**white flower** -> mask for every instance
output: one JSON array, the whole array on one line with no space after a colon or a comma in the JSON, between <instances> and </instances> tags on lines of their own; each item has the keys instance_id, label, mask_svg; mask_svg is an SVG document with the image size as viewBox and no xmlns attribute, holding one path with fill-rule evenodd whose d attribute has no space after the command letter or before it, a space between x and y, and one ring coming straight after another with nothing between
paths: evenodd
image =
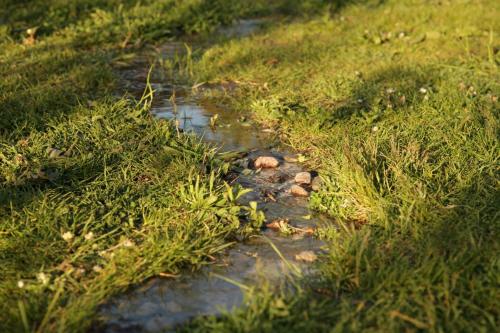
<instances>
[{"instance_id":1,"label":"white flower","mask_svg":"<svg viewBox=\"0 0 500 333\"><path fill-rule=\"evenodd\" d=\"M98 273L102 271L104 269L100 266L98 265L94 265L96 266L93 266L93 271Z\"/></svg>"},{"instance_id":2,"label":"white flower","mask_svg":"<svg viewBox=\"0 0 500 333\"><path fill-rule=\"evenodd\" d=\"M36 277L37 277L37 278L43 285L47 285L49 283L50 279L48 275L42 272L40 273L38 273Z\"/></svg>"},{"instance_id":3,"label":"white flower","mask_svg":"<svg viewBox=\"0 0 500 333\"><path fill-rule=\"evenodd\" d=\"M377 132L379 128L377 127L379 126L373 126L372 128L372 132Z\"/></svg>"},{"instance_id":4,"label":"white flower","mask_svg":"<svg viewBox=\"0 0 500 333\"><path fill-rule=\"evenodd\" d=\"M63 239L68 242L74 238L73 232L72 234L70 231L68 231L64 233L63 232L62 237Z\"/></svg>"},{"instance_id":5,"label":"white flower","mask_svg":"<svg viewBox=\"0 0 500 333\"><path fill-rule=\"evenodd\" d=\"M20 280L17 282L17 286L20 288L24 288L25 284L24 281Z\"/></svg>"},{"instance_id":6,"label":"white flower","mask_svg":"<svg viewBox=\"0 0 500 333\"><path fill-rule=\"evenodd\" d=\"M93 232L88 232L88 233L84 235L85 240L89 241L93 239L94 237L94 236Z\"/></svg>"},{"instance_id":7,"label":"white flower","mask_svg":"<svg viewBox=\"0 0 500 333\"><path fill-rule=\"evenodd\" d=\"M125 247L129 247L127 248L135 246L134 242L128 239L124 240L126 241L123 241L122 245Z\"/></svg>"},{"instance_id":8,"label":"white flower","mask_svg":"<svg viewBox=\"0 0 500 333\"><path fill-rule=\"evenodd\" d=\"M423 87L422 86L419 90L420 93L425 94L427 93L427 89Z\"/></svg>"},{"instance_id":9,"label":"white flower","mask_svg":"<svg viewBox=\"0 0 500 333\"><path fill-rule=\"evenodd\" d=\"M389 94L391 94L395 92L396 90L393 88L389 88L385 91Z\"/></svg>"}]
</instances>

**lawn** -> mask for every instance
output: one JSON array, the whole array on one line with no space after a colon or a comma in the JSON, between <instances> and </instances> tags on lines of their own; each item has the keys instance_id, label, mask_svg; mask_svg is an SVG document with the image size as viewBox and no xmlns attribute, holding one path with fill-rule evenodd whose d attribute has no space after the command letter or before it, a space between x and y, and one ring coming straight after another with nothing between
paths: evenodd
<instances>
[{"instance_id":1,"label":"lawn","mask_svg":"<svg viewBox=\"0 0 500 333\"><path fill-rule=\"evenodd\" d=\"M331 216L339 227L326 227L319 231L329 250L317 261L318 275L298 282L296 292L254 289L247 296L247 306L217 317L195 319L185 331L258 332L388 331L491 332L499 330L500 272L498 232L500 228L499 134L500 56L500 4L496 1L417 1L413 0L361 1L231 1L217 0L105 1L101 0L3 1L0 11L0 266L0 332L76 332L90 329L98 307L111 296L154 275L198 268L229 244L240 229L239 216L248 210L233 199L241 189L224 186L225 161L211 148L190 135L178 134L171 123L153 119L148 111L152 99L149 90L140 101L126 95L117 97L117 66L146 46L194 34L206 39L211 31L240 17L275 16L251 37L219 40L194 52L187 84L238 82L238 88L230 92L211 91L206 97L235 110L250 110L253 120L280 133L284 143L306 156L306 166L319 172L324 182L320 191L311 195L310 207Z\"/></svg>"}]
</instances>

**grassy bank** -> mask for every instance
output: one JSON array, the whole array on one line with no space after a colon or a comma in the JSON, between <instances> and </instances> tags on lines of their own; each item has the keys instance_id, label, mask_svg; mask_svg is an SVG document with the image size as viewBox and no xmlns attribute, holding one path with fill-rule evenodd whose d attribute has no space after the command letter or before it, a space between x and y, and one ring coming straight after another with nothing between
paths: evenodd
<instances>
[{"instance_id":1,"label":"grassy bank","mask_svg":"<svg viewBox=\"0 0 500 333\"><path fill-rule=\"evenodd\" d=\"M499 120L498 97L500 93L499 56L499 4L494 1L399 1L361 2L338 8L331 7L313 19L270 28L260 35L214 47L206 51L194 68L198 82L235 81L241 83L239 89L230 95L215 96L236 108L250 109L256 120L279 131L291 146L306 154L311 169L318 170L324 179L323 189L311 198L312 207L336 217L346 229L324 231L329 245L329 254L323 257L318 280L297 296L271 296L263 291L252 296L249 307L219 320L201 321L190 329L226 331L385 331L482 332L498 330L499 244Z\"/></svg>"},{"instance_id":2,"label":"grassy bank","mask_svg":"<svg viewBox=\"0 0 500 333\"><path fill-rule=\"evenodd\" d=\"M113 64L142 48L145 44L186 34L203 32L259 9L259 4L247 5L243 2L203 1L118 1L81 0L77 1L1 1L0 18L0 267L0 332L69 332L86 331L94 318L96 307L111 295L147 278L162 273L175 274L183 267L196 267L205 263L226 245L238 228L240 208L234 201L237 190L225 187L220 178L225 167L210 149L191 137L177 134L170 124L153 120L148 112L150 96L139 102L115 97L117 92Z\"/></svg>"}]
</instances>

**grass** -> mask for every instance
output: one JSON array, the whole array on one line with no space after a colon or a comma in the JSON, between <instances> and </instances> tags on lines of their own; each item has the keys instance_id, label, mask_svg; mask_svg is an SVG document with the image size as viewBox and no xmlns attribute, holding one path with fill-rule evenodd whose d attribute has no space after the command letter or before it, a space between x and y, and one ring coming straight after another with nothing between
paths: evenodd
<instances>
[{"instance_id":1,"label":"grass","mask_svg":"<svg viewBox=\"0 0 500 333\"><path fill-rule=\"evenodd\" d=\"M151 42L209 30L259 8L235 2L228 6L224 1L116 1L80 0L69 3L65 1L2 1L0 12L0 189L0 332L75 332L88 330L95 317L97 306L112 295L161 272L176 273L183 269L196 269L229 244L238 229L242 208L235 201L241 190L223 185L222 177L228 166L209 147L186 135L178 135L171 123L155 121L148 112L152 97L147 93L142 101L135 101L128 97L116 97L117 88L113 66Z\"/></svg>"},{"instance_id":2,"label":"grass","mask_svg":"<svg viewBox=\"0 0 500 333\"><path fill-rule=\"evenodd\" d=\"M253 37L222 41L208 49L194 52L189 68L192 81L239 81L240 88L230 94L211 95L234 108L250 109L256 121L277 128L288 144L306 156L309 167L318 170L324 179L322 190L311 197L311 207L335 217L343 228L320 230L330 250L318 263L319 274L293 295L263 287L248 293L248 306L218 318L199 318L183 329L190 331L432 331L498 331L499 243L499 144L498 4L494 1L273 1L124 1L80 0L71 2L57 1L3 1L0 11L0 266L0 332L85 332L94 320L97 306L114 294L161 272L177 273L182 269L197 269L228 244L239 229L238 216L245 210L258 221L260 213L234 202L239 190L226 187L221 178L228 166L209 148L188 135L178 135L171 123L152 120L148 112L150 95L140 101L116 96L115 67L146 45L186 34L202 33L243 16L279 13L281 18ZM25 29L38 27L32 39Z\"/></svg>"},{"instance_id":3,"label":"grass","mask_svg":"<svg viewBox=\"0 0 500 333\"><path fill-rule=\"evenodd\" d=\"M498 39L498 3L493 1L447 2L386 1L382 2L362 2L325 10L314 18L270 27L258 36L225 43L206 50L193 67L197 82L241 81L240 89L231 94L211 94L234 108L248 109L256 120L279 131L290 145L308 157L308 166L319 171L325 181L322 190L311 197L311 206L336 218L345 228L323 230L330 252L322 258L317 279L297 295L273 295L265 290L251 294L248 307L219 319L198 321L187 329L194 331L395 331L450 331L485 332L498 330L499 242L499 120L498 97L500 93Z\"/></svg>"}]
</instances>

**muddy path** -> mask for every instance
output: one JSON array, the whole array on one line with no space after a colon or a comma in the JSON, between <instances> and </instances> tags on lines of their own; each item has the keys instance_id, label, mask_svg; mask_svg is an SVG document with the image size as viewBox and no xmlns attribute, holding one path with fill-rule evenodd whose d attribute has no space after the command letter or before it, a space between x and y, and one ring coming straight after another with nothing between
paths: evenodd
<instances>
[{"instance_id":1,"label":"muddy path","mask_svg":"<svg viewBox=\"0 0 500 333\"><path fill-rule=\"evenodd\" d=\"M326 219L308 210L308 197L294 195L291 190L293 186L297 187L296 175L305 171L293 153L279 145L272 133L246 120L249 116L216 105L199 98L196 94L191 93L191 87L183 87L154 74L151 83L156 92L152 112L156 117L169 119L177 123L180 129L194 133L207 142L214 144L224 151L247 151L245 155L235 163L238 171L232 174L230 181L253 190L242 198L242 203L256 201L260 210L264 211L269 228L263 228L261 235L235 244L218 257L214 262L195 273L187 272L174 279L154 278L122 295L115 298L101 308L102 332L151 332L172 330L196 316L217 314L243 304L243 292L238 284L250 286L262 283L263 279L271 285L279 285L290 270L289 263L300 269L303 275L311 273L315 257L321 250L322 242L313 236L313 230L319 225L327 223ZM122 73L125 89L135 94L141 94L145 87L145 77L148 67L146 59L138 59L136 64ZM226 29L220 33L240 36L252 33L258 26L258 21L242 21L236 26ZM170 43L161 50L162 57L171 57L185 46L181 43ZM280 165L270 168L258 168L258 157L273 157ZM311 191L311 184L301 184L301 188ZM211 120L217 114L216 126L211 126ZM272 249L271 241L280 252ZM171 97L175 90L175 103ZM316 176L312 172L311 181Z\"/></svg>"}]
</instances>

